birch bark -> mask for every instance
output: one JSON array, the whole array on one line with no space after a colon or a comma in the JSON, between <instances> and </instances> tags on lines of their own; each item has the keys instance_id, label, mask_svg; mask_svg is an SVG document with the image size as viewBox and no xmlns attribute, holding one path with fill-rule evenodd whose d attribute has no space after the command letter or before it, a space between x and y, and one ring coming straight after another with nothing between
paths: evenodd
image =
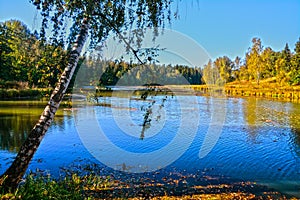
<instances>
[{"instance_id":1,"label":"birch bark","mask_svg":"<svg viewBox=\"0 0 300 200\"><path fill-rule=\"evenodd\" d=\"M16 189L18 185L26 171L30 162L34 155L52 122L61 102L71 80L78 63L79 58L85 43L88 36L88 31L89 27L87 18L84 18L82 22L80 31L70 53L68 64L64 70L57 85L52 94L47 104L38 121L34 127L31 131L28 137L24 143L21 147L14 161L11 165L6 171L0 178L0 184L4 190L8 191L10 190L12 191Z\"/></svg>"}]
</instances>

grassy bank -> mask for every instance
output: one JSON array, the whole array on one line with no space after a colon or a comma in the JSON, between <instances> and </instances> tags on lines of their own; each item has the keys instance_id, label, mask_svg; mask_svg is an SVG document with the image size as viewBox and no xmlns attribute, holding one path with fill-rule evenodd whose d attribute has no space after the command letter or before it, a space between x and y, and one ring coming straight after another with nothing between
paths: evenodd
<instances>
[{"instance_id":1,"label":"grassy bank","mask_svg":"<svg viewBox=\"0 0 300 200\"><path fill-rule=\"evenodd\" d=\"M229 83L224 86L204 85L172 85L171 88L175 92L179 94L186 94L186 89L190 89L194 90L197 95L208 96L213 93L218 94L222 93L230 97L254 97L267 98L276 100L297 102L298 104L300 101L300 86L281 86L276 83L273 83L269 81L261 81L259 85L255 82L247 82L235 82ZM40 99L44 97L49 97L51 94L53 89L49 88L35 89L0 89L0 100L27 99ZM91 91L82 91L88 96L86 97L91 98L91 95L96 97L106 96L108 97L112 95L113 90L93 90ZM128 95L132 95L131 89L128 94L120 92L114 94L124 95L121 97L129 97ZM134 95L138 95L143 91L135 91ZM162 93L165 94L165 92Z\"/></svg>"},{"instance_id":2,"label":"grassy bank","mask_svg":"<svg viewBox=\"0 0 300 200\"><path fill-rule=\"evenodd\" d=\"M265 80L261 81L258 85L256 82L236 82L230 83L225 86L225 93L229 96L249 96L266 98L282 100L285 101L300 102L300 86L295 86L281 85L275 82L273 82L273 79L267 79L269 80Z\"/></svg>"},{"instance_id":3,"label":"grassy bank","mask_svg":"<svg viewBox=\"0 0 300 200\"><path fill-rule=\"evenodd\" d=\"M200 85L187 85L181 87L192 89L199 95L209 95L213 92L219 92L223 91L226 96L233 97L254 97L265 98L283 101L300 102L300 86L282 86L276 83L273 83L269 81L261 81L259 85L255 82L249 82L243 81L245 82L235 82L229 83L224 86Z\"/></svg>"},{"instance_id":4,"label":"grassy bank","mask_svg":"<svg viewBox=\"0 0 300 200\"><path fill-rule=\"evenodd\" d=\"M57 179L53 179L48 175L41 175L31 174L26 177L16 192L4 194L0 193L0 200L9 199L288 199L296 199L296 198L282 194L265 186L259 185L252 182L246 182L222 183L214 184L210 183L198 185L192 184L190 185L182 180L173 179L172 183L164 184L157 182L149 181L141 182L126 182L114 179L108 176L101 176L91 173L88 175L80 176L75 173Z\"/></svg>"},{"instance_id":5,"label":"grassy bank","mask_svg":"<svg viewBox=\"0 0 300 200\"><path fill-rule=\"evenodd\" d=\"M40 99L40 98L49 96L52 92L53 89L47 88L43 88L41 89L0 89L0 98L1 100L20 99Z\"/></svg>"}]
</instances>

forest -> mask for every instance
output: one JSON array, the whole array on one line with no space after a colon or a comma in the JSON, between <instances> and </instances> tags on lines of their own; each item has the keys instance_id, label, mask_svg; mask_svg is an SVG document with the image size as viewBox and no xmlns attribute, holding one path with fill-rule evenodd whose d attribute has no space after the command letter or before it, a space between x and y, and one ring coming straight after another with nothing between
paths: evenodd
<instances>
[{"instance_id":1,"label":"forest","mask_svg":"<svg viewBox=\"0 0 300 200\"><path fill-rule=\"evenodd\" d=\"M0 87L8 89L9 88L54 88L66 64L68 51L63 49L63 44L59 43L53 44L48 43L40 39L36 33L31 33L25 24L19 21L11 20L0 24L0 52L1 56L0 65ZM146 68L138 68L141 70L133 70L138 64L130 63L123 61L104 61L91 56L87 56L81 59L85 59L87 64L81 67L85 68L85 76L81 77L83 79L87 81L86 85L115 85L120 77L127 72L134 74L134 77L138 80L141 75L146 73ZM201 69L178 65L174 66L168 65L169 66L160 65L157 72L168 75L170 79L169 83L178 84L176 80L176 75L180 74L186 78L190 84L202 84L201 73ZM154 65L151 65L150 68L154 70ZM103 75L101 77L97 77L99 73Z\"/></svg>"},{"instance_id":2,"label":"forest","mask_svg":"<svg viewBox=\"0 0 300 200\"><path fill-rule=\"evenodd\" d=\"M261 39L256 37L252 39L252 45L245 54L245 58L236 57L233 62L226 56L220 57L213 61L211 60L203 67L203 76L207 83L216 84L222 84L237 81L237 82L244 81L255 81L258 86L261 80L269 80L276 83L281 86L291 86L300 84L300 37L295 45L294 52L291 51L287 43L286 44L283 50L275 52L271 47L263 47Z\"/></svg>"},{"instance_id":3,"label":"forest","mask_svg":"<svg viewBox=\"0 0 300 200\"><path fill-rule=\"evenodd\" d=\"M198 85L205 84L215 84L219 85L229 83L235 81L254 81L259 85L260 81L269 79L277 83L282 86L300 85L300 37L295 46L293 52L287 43L282 51L275 51L270 47L264 47L261 39L256 37L252 39L252 45L247 51L244 58L237 57L233 60L226 56L216 58L215 60L210 60L206 65L192 67L180 65L175 66L155 63L139 67L136 67L140 65L122 60L108 61L102 60L98 57L87 56L80 58L86 60L86 64L82 66L84 73L80 78L87 85L102 86L115 85L121 77L127 74L129 78L122 84L141 84L145 82L145 78L150 80L153 74L159 74L160 80L155 81L170 84L185 84L179 81L178 76L183 76L187 81L186 83ZM64 44L58 40L50 43L40 38L36 31L32 33L26 25L20 21L16 20L11 20L0 23L0 88L5 89L14 88L18 89L33 88L54 88L68 60L68 50L64 49Z\"/></svg>"}]
</instances>

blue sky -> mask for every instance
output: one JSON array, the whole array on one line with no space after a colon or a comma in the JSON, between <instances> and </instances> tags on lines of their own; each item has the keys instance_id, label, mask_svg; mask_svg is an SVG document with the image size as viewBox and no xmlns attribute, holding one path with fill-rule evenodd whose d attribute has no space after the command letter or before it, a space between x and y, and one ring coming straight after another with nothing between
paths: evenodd
<instances>
[{"instance_id":1,"label":"blue sky","mask_svg":"<svg viewBox=\"0 0 300 200\"><path fill-rule=\"evenodd\" d=\"M293 51L295 42L300 38L300 0L239 0L229 0L225 1L219 0L209 0L179 1L175 0L173 7L179 9L180 19L172 22L171 28L184 34L190 37L204 47L213 59L219 56L226 55L233 59L237 56L244 57L245 53L251 44L251 38L256 37L260 37L265 47L269 46L277 51L283 49L287 42ZM28 0L0 0L0 21L4 21L11 18L22 20L31 29L38 27L38 21L34 22L34 18L37 12L34 7L30 4Z\"/></svg>"}]
</instances>

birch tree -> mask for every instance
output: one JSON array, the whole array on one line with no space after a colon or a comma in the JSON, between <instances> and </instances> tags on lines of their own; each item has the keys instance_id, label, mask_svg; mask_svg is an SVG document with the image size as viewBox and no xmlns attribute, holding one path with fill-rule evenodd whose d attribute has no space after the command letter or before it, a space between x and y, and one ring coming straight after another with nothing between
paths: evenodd
<instances>
[{"instance_id":1,"label":"birch tree","mask_svg":"<svg viewBox=\"0 0 300 200\"><path fill-rule=\"evenodd\" d=\"M262 67L261 52L263 51L263 47L260 38L253 38L252 41L252 46L248 53L246 55L246 64L252 79L256 79L257 85L259 85L260 77L261 79Z\"/></svg>"},{"instance_id":2,"label":"birch tree","mask_svg":"<svg viewBox=\"0 0 300 200\"><path fill-rule=\"evenodd\" d=\"M71 47L68 56L69 60L42 114L24 143L12 164L0 178L0 183L3 189L7 191L16 189L22 177L23 177L30 162L46 133L57 111L75 70L84 46L88 37L91 39L90 48L94 47L105 40L111 32L119 34L126 30L133 29L164 27L167 21L171 20L171 7L170 9L171 0L79 0L30 0L41 13L42 21L41 37L46 40L47 32L46 30L49 26L52 30L50 40L54 43L63 43L67 46ZM127 45L127 49L132 50L134 54L136 51L129 46L131 41L141 42L143 34L137 33L135 41L133 35L121 38ZM65 39L66 27L70 19L72 22L69 38Z\"/></svg>"}]
</instances>

